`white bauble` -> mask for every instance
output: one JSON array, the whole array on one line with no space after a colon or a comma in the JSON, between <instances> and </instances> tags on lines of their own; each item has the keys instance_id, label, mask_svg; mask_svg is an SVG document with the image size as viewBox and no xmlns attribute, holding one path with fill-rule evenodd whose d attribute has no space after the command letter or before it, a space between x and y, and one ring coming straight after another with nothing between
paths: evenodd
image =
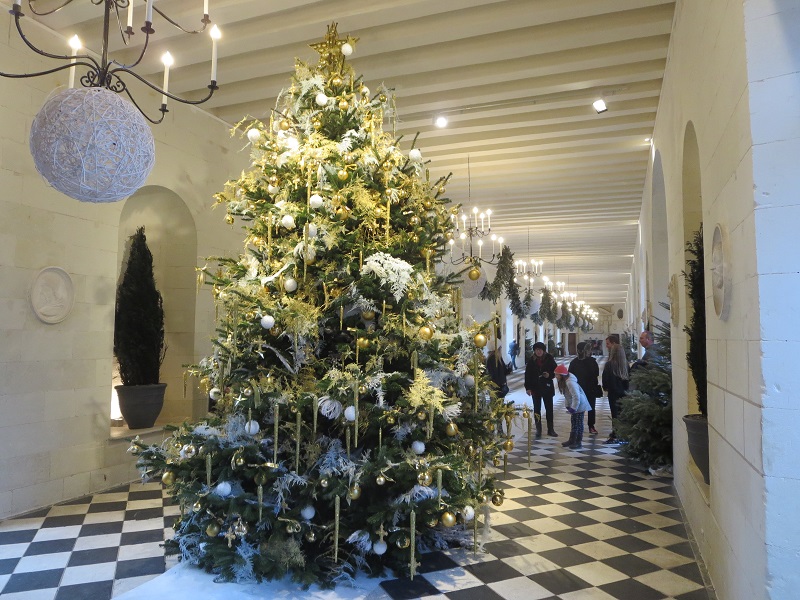
<instances>
[{"instance_id":1,"label":"white bauble","mask_svg":"<svg viewBox=\"0 0 800 600\"><path fill-rule=\"evenodd\" d=\"M370 95L370 91L368 87L363 85L360 91L361 91L362 96L367 97Z\"/></svg>"},{"instance_id":2,"label":"white bauble","mask_svg":"<svg viewBox=\"0 0 800 600\"><path fill-rule=\"evenodd\" d=\"M318 194L313 194L309 200L309 204L311 208L316 209L320 208L323 204L323 198Z\"/></svg>"},{"instance_id":3,"label":"white bauble","mask_svg":"<svg viewBox=\"0 0 800 600\"><path fill-rule=\"evenodd\" d=\"M298 286L297 281L293 278L287 278L284 282L284 287L285 291L291 293L297 290Z\"/></svg>"},{"instance_id":4,"label":"white bauble","mask_svg":"<svg viewBox=\"0 0 800 600\"><path fill-rule=\"evenodd\" d=\"M275 195L276 194L280 191L280 187L270 184L268 184L268 191L271 195Z\"/></svg>"},{"instance_id":5,"label":"white bauble","mask_svg":"<svg viewBox=\"0 0 800 600\"><path fill-rule=\"evenodd\" d=\"M209 396L212 400L217 401L222 397L222 393L220 389L218 388L212 388L209 392Z\"/></svg>"},{"instance_id":6,"label":"white bauble","mask_svg":"<svg viewBox=\"0 0 800 600\"><path fill-rule=\"evenodd\" d=\"M348 56L352 55L353 51L353 49L352 45L346 42L341 46L341 51L344 56Z\"/></svg>"},{"instance_id":7,"label":"white bauble","mask_svg":"<svg viewBox=\"0 0 800 600\"><path fill-rule=\"evenodd\" d=\"M377 540L379 541L374 542L372 547L372 551L377 555L383 555L387 550L387 546L386 542L382 540Z\"/></svg>"},{"instance_id":8,"label":"white bauble","mask_svg":"<svg viewBox=\"0 0 800 600\"><path fill-rule=\"evenodd\" d=\"M420 150L415 148L411 150L410 150L408 155L410 160L414 162L421 162L422 160L422 155Z\"/></svg>"},{"instance_id":9,"label":"white bauble","mask_svg":"<svg viewBox=\"0 0 800 600\"><path fill-rule=\"evenodd\" d=\"M310 520L314 518L316 511L314 507L309 505L301 509L301 516L306 520Z\"/></svg>"},{"instance_id":10,"label":"white bauble","mask_svg":"<svg viewBox=\"0 0 800 600\"><path fill-rule=\"evenodd\" d=\"M475 512L472 506L466 505L462 510L462 514L464 518L464 521L467 522L471 521L474 517Z\"/></svg>"},{"instance_id":11,"label":"white bauble","mask_svg":"<svg viewBox=\"0 0 800 600\"><path fill-rule=\"evenodd\" d=\"M261 132L256 128L252 128L247 131L247 138L251 143L255 143L259 140L261 136Z\"/></svg>"},{"instance_id":12,"label":"white bauble","mask_svg":"<svg viewBox=\"0 0 800 600\"><path fill-rule=\"evenodd\" d=\"M317 225L313 223L309 223L308 226L308 237L310 238L314 238L317 236L318 230Z\"/></svg>"},{"instance_id":13,"label":"white bauble","mask_svg":"<svg viewBox=\"0 0 800 600\"><path fill-rule=\"evenodd\" d=\"M245 425L245 432L249 435L253 436L259 433L260 429L260 426L258 422L254 420L249 420Z\"/></svg>"},{"instance_id":14,"label":"white bauble","mask_svg":"<svg viewBox=\"0 0 800 600\"><path fill-rule=\"evenodd\" d=\"M260 319L260 323L263 328L268 330L272 328L275 324L275 318L270 315L265 315Z\"/></svg>"},{"instance_id":15,"label":"white bauble","mask_svg":"<svg viewBox=\"0 0 800 600\"><path fill-rule=\"evenodd\" d=\"M345 409L344 414L345 418L347 421L354 422L356 417L356 410L354 406L349 406Z\"/></svg>"},{"instance_id":16,"label":"white bauble","mask_svg":"<svg viewBox=\"0 0 800 600\"><path fill-rule=\"evenodd\" d=\"M281 225L285 228L290 230L295 228L295 221L292 215L286 214L281 219Z\"/></svg>"},{"instance_id":17,"label":"white bauble","mask_svg":"<svg viewBox=\"0 0 800 600\"><path fill-rule=\"evenodd\" d=\"M464 379L465 383L469 388L474 387L475 383L475 377L471 375L467 375Z\"/></svg>"},{"instance_id":18,"label":"white bauble","mask_svg":"<svg viewBox=\"0 0 800 600\"><path fill-rule=\"evenodd\" d=\"M232 488L230 483L225 481L221 481L223 482L218 483L214 491L215 494L221 497L227 497L231 492Z\"/></svg>"},{"instance_id":19,"label":"white bauble","mask_svg":"<svg viewBox=\"0 0 800 600\"><path fill-rule=\"evenodd\" d=\"M420 455L424 453L426 447L423 441L414 441L411 447L413 452L416 454Z\"/></svg>"},{"instance_id":20,"label":"white bauble","mask_svg":"<svg viewBox=\"0 0 800 600\"><path fill-rule=\"evenodd\" d=\"M315 101L318 106L323 107L327 105L329 99L328 98L323 92L319 92L315 97Z\"/></svg>"}]
</instances>

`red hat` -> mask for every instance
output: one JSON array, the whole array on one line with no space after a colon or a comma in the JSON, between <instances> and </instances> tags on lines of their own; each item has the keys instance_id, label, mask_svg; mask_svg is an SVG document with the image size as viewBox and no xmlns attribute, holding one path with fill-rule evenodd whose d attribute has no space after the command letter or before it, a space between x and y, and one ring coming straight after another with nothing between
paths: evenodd
<instances>
[{"instance_id":1,"label":"red hat","mask_svg":"<svg viewBox=\"0 0 800 600\"><path fill-rule=\"evenodd\" d=\"M562 364L557 366L554 372L555 374L562 375L568 375L569 373L568 368L564 365Z\"/></svg>"}]
</instances>

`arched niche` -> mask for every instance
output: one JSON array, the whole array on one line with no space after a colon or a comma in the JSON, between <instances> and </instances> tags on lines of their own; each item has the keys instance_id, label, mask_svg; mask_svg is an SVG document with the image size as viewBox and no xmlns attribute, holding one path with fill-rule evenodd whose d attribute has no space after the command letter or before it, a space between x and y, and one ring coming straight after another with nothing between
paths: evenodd
<instances>
[{"instance_id":1,"label":"arched niche","mask_svg":"<svg viewBox=\"0 0 800 600\"><path fill-rule=\"evenodd\" d=\"M167 350L161 370L161 381L167 384L164 406L158 422L175 422L192 417L192 399L189 390L184 391L184 365L195 362L194 346L195 330L197 241L196 225L191 213L182 198L169 189L158 186L145 186L126 200L121 213L118 234L118 279L121 274L127 241L138 227L144 226L148 245L153 255L156 284L163 297L165 316L165 338ZM112 404L112 419L115 409Z\"/></svg>"}]
</instances>

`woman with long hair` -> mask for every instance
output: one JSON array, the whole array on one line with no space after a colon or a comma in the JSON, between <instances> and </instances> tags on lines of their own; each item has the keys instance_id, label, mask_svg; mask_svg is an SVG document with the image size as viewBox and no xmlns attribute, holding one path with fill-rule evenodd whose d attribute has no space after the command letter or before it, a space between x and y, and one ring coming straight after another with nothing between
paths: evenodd
<instances>
[{"instance_id":1,"label":"woman with long hair","mask_svg":"<svg viewBox=\"0 0 800 600\"><path fill-rule=\"evenodd\" d=\"M546 352L546 348L543 342L538 342L533 345L533 356L527 361L524 380L527 395L532 397L536 430L536 439L541 438L542 432L541 413L542 403L544 403L546 413L547 429L547 435L554 437L558 436L553 427L553 400L555 393L553 382L555 376L556 362L552 355Z\"/></svg>"},{"instance_id":2,"label":"woman with long hair","mask_svg":"<svg viewBox=\"0 0 800 600\"><path fill-rule=\"evenodd\" d=\"M602 387L607 392L612 421L612 430L609 437L604 443L609 444L617 443L616 434L614 428L614 421L619 415L619 399L627 393L629 382L629 373L627 360L624 349L620 343L614 343L613 338L606 338L609 352L609 357L602 374Z\"/></svg>"}]
</instances>

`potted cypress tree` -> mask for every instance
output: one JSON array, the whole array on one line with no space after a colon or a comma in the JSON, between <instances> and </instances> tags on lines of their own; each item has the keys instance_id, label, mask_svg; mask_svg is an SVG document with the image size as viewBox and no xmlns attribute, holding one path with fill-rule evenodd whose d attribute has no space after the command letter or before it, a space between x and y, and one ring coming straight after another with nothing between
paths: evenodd
<instances>
[{"instance_id":1,"label":"potted cypress tree","mask_svg":"<svg viewBox=\"0 0 800 600\"><path fill-rule=\"evenodd\" d=\"M709 447L707 409L707 374L704 258L703 229L701 225L694 235L693 240L686 243L686 250L690 257L686 260L687 268L682 274L685 278L692 311L688 325L683 328L688 337L687 363L696 386L698 414L690 414L683 417L687 430L689 448L691 456L704 478L705 483L709 484Z\"/></svg>"},{"instance_id":2,"label":"potted cypress tree","mask_svg":"<svg viewBox=\"0 0 800 600\"><path fill-rule=\"evenodd\" d=\"M140 227L129 239L129 252L123 275L117 289L115 313L114 353L119 365L119 371L122 385L115 386L119 400L120 410L130 429L148 428L153 426L162 408L166 384L160 382L160 369L166 350L165 342L163 300L157 288L153 272L153 257L147 245L144 227Z\"/></svg>"}]
</instances>

